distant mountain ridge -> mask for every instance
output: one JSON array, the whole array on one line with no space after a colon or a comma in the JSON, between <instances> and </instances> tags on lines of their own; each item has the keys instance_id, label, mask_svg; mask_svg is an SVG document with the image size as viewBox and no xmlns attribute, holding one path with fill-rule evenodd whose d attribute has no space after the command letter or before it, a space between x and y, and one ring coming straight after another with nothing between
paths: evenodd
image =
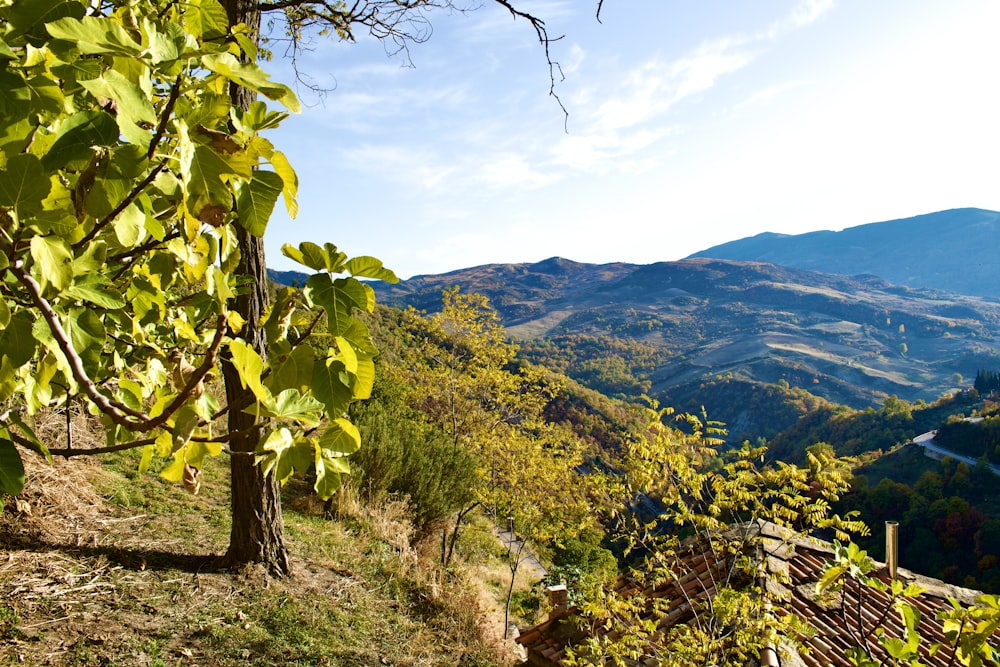
<instances>
[{"instance_id":1,"label":"distant mountain ridge","mask_svg":"<svg viewBox=\"0 0 1000 667\"><path fill-rule=\"evenodd\" d=\"M955 374L973 378L978 368L998 364L1000 345L995 336L1000 324L1000 303L946 292L899 287L877 277L826 274L763 263L699 258L648 265L613 264L588 265L555 258L536 264L487 265L436 276L420 276L395 285L375 284L379 301L394 306L412 306L432 312L440 308L442 289L453 285L488 296L511 335L530 341L548 341L557 346L579 346L584 341L632 341L642 346L641 354L657 357L644 372L651 393L683 403L682 387L696 387L710 378L729 377L765 384L783 380L831 400L859 407L880 402L880 396L896 394L909 400L932 399L955 385ZM610 343L592 347L587 363L617 354Z\"/></svg>"},{"instance_id":2,"label":"distant mountain ridge","mask_svg":"<svg viewBox=\"0 0 1000 667\"><path fill-rule=\"evenodd\" d=\"M813 399L793 389L799 387L819 397L861 409L894 394L907 400L933 400L948 390L968 385L980 368L1000 368L1000 285L969 262L997 267L997 212L963 209L846 230L791 237L764 235L720 247L734 252L742 247L781 261L788 252L801 263L823 264L822 252L840 244L855 247L852 261L831 259L827 273L756 261L698 258L644 265L623 263L585 264L557 257L533 264L494 264L411 278L395 285L373 282L379 303L434 312L441 308L441 290L452 286L487 296L510 334L523 341L526 357L559 369L583 384L613 396L635 399L643 392L686 410L706 409L708 414L731 425L731 434L765 434L788 427ZM983 298L939 289L900 286L874 274L891 270L906 272L911 285L928 283L936 275L968 292L985 285ZM284 284L303 283L307 275L284 274ZM964 266L969 281L956 280Z\"/></svg>"},{"instance_id":3,"label":"distant mountain ridge","mask_svg":"<svg viewBox=\"0 0 1000 667\"><path fill-rule=\"evenodd\" d=\"M795 268L850 275L872 274L896 284L914 287L926 287L977 296L1000 298L1000 281L997 276L1000 265L1000 213L976 208L960 208L902 219L866 224L837 231L818 231L795 235L765 233L722 244L693 254L689 258L710 258L746 261L763 261Z\"/></svg>"}]
</instances>

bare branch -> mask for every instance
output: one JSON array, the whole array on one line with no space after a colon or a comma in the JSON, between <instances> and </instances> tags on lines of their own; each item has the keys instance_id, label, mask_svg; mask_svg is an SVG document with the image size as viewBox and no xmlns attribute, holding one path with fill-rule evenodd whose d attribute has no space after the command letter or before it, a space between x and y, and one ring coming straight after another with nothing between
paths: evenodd
<instances>
[{"instance_id":1,"label":"bare branch","mask_svg":"<svg viewBox=\"0 0 1000 667\"><path fill-rule=\"evenodd\" d=\"M151 417L101 393L84 368L82 360L74 348L53 307L42 295L41 287L24 268L22 260L17 260L10 267L10 271L27 290L66 359L74 378L94 404L115 423L131 431L147 432L164 424L192 395L214 365L226 330L226 317L223 313L218 316L216 333L202 363L191 376L186 385L164 411L155 417Z\"/></svg>"},{"instance_id":2,"label":"bare branch","mask_svg":"<svg viewBox=\"0 0 1000 667\"><path fill-rule=\"evenodd\" d=\"M274 12L284 14L286 37L269 39L289 42L288 53L294 68L298 53L308 48L303 36L311 29L333 31L342 39L354 42L353 26L367 27L370 36L382 42L390 56L405 52L409 61L409 46L430 40L434 30L425 12L432 9L447 9L463 13L467 10L455 5L453 0L358 0L348 9L323 0L271 0L262 2L258 6L263 13ZM520 9L514 4L515 0L494 0L515 18L527 21L535 31L539 44L543 47L550 78L549 95L555 99L568 123L568 111L556 91L556 85L565 79L560 64L552 58L550 45L563 37L550 37L544 21L530 12ZM328 92L306 81L295 66L297 81L310 90L321 94ZM597 10L599 21L603 0L599 0Z\"/></svg>"},{"instance_id":3,"label":"bare branch","mask_svg":"<svg viewBox=\"0 0 1000 667\"><path fill-rule=\"evenodd\" d=\"M214 368L217 357L218 351L221 346L227 326L227 319L225 314L220 314L217 319L216 330L213 340L201 363L188 379L185 386L166 409L158 416L150 419L140 430L148 431L158 427L166 422L196 391L210 371Z\"/></svg>"},{"instance_id":4,"label":"bare branch","mask_svg":"<svg viewBox=\"0 0 1000 667\"><path fill-rule=\"evenodd\" d=\"M125 451L155 444L157 438L146 438L114 445L101 447L78 449L68 448L64 449L60 448L47 450L53 456L60 456L66 458L81 456L95 455ZM259 429L262 425L256 425L250 429L243 431L237 431L217 436L193 436L189 439L194 442L211 443L224 443L249 431L254 431ZM27 446L31 444L16 434L11 434L16 441ZM208 422L201 422L200 426L204 426Z\"/></svg>"},{"instance_id":5,"label":"bare branch","mask_svg":"<svg viewBox=\"0 0 1000 667\"><path fill-rule=\"evenodd\" d=\"M146 177L136 185L116 207L104 218L96 223L89 233L71 247L78 249L91 241L99 232L116 218L149 186L166 165L166 158L154 167Z\"/></svg>"},{"instance_id":6,"label":"bare branch","mask_svg":"<svg viewBox=\"0 0 1000 667\"><path fill-rule=\"evenodd\" d=\"M74 378L88 396L102 412L106 414L117 424L133 430L136 425L136 420L144 417L143 413L135 410L126 405L119 403L100 393L96 385L89 377L83 366L82 360L73 347L68 335L61 323L57 314L47 300L42 296L41 287L24 268L22 260L17 260L10 267L10 271L28 291L34 304L41 313L60 349L66 358Z\"/></svg>"},{"instance_id":7,"label":"bare branch","mask_svg":"<svg viewBox=\"0 0 1000 667\"><path fill-rule=\"evenodd\" d=\"M568 111L556 91L556 73L558 72L560 82L566 80L560 64L552 59L550 45L554 42L561 40L563 36L550 38L544 21L533 15L516 8L507 0L494 0L500 5L506 8L516 19L520 18L528 21L535 31L539 42L542 46L549 69L550 83L549 95L555 99L564 115L564 130L568 132Z\"/></svg>"},{"instance_id":8,"label":"bare branch","mask_svg":"<svg viewBox=\"0 0 1000 667\"><path fill-rule=\"evenodd\" d=\"M160 120L156 132L152 138L147 151L147 159L152 159L159 144L165 134L166 128L177 100L179 97L182 78L182 74L178 74L177 78L172 86L167 102L161 114Z\"/></svg>"}]
</instances>

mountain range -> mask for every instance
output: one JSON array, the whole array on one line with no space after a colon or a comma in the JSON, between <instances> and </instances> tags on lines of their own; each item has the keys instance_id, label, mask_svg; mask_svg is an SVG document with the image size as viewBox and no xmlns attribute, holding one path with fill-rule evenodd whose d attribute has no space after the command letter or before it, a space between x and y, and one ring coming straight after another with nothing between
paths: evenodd
<instances>
[{"instance_id":1,"label":"mountain range","mask_svg":"<svg viewBox=\"0 0 1000 667\"><path fill-rule=\"evenodd\" d=\"M767 433L796 419L795 410L767 428L760 419L773 420L761 396L785 392L770 404L789 405L788 390L798 387L817 397L859 408L876 405L892 394L908 400L932 400L948 390L969 385L979 368L1000 368L1000 287L986 275L997 267L998 213L974 209L959 209L909 219L795 236L765 234L720 246L680 261L641 265L621 263L593 265L555 257L535 264L492 264L390 284L374 283L379 303L434 312L441 307L441 290L453 286L488 296L511 336L521 340L527 358L554 366L577 380L606 393L632 399L644 393L686 410L703 408L741 433ZM908 284L897 284L884 276L906 277Z\"/></svg>"},{"instance_id":2,"label":"mountain range","mask_svg":"<svg viewBox=\"0 0 1000 667\"><path fill-rule=\"evenodd\" d=\"M696 257L768 262L784 266L846 275L873 274L893 283L915 287L927 287L970 295L1000 297L1000 282L996 279L1000 264L1000 213L976 208L960 208L886 222L872 223L836 231L819 231L795 235L765 233L716 246L690 256Z\"/></svg>"}]
</instances>

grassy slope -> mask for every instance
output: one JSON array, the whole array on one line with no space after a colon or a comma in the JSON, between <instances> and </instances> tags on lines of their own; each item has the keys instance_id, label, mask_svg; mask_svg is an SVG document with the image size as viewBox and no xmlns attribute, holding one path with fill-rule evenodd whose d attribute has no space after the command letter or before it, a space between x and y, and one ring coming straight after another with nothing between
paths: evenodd
<instances>
[{"instance_id":1,"label":"grassy slope","mask_svg":"<svg viewBox=\"0 0 1000 667\"><path fill-rule=\"evenodd\" d=\"M488 592L447 577L429 563L437 556L431 544L426 555L409 545L410 527L392 507L374 513L347 502L338 521L317 517L314 505L287 489L285 521L296 574L291 579L276 581L253 569L233 573L213 571L214 556L223 552L229 535L224 460L207 468L201 493L194 497L150 474L130 480L133 457L103 466L80 460L50 466L32 461L23 505L7 509L0 522L0 664L65 665L492 665L508 663L510 655L496 637L496 610ZM502 587L494 573L493 580L491 592Z\"/></svg>"}]
</instances>

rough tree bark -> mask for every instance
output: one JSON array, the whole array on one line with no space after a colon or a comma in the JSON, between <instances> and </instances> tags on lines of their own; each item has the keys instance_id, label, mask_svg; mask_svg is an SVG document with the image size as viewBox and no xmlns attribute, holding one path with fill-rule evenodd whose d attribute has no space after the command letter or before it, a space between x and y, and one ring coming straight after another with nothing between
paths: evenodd
<instances>
[{"instance_id":1,"label":"rough tree bark","mask_svg":"<svg viewBox=\"0 0 1000 667\"><path fill-rule=\"evenodd\" d=\"M223 563L231 568L252 563L260 563L274 576L290 575L288 553L285 547L279 485L273 474L264 475L260 466L255 465L253 453L261 433L260 429L254 429L256 418L243 412L243 408L255 402L252 392L242 386L238 373L231 363L223 359L222 368L229 410L228 415L228 432L236 434L229 442L231 453L231 505L232 523L229 547ZM237 227L240 261L236 272L246 281L235 300L234 309L243 317L245 324L239 335L262 357L266 358L267 341L261 322L261 317L269 301L265 256L263 240ZM259 35L261 16L257 0L221 0L231 24L245 23L255 38ZM234 84L229 91L235 107L247 109L254 98L251 92Z\"/></svg>"}]
</instances>

